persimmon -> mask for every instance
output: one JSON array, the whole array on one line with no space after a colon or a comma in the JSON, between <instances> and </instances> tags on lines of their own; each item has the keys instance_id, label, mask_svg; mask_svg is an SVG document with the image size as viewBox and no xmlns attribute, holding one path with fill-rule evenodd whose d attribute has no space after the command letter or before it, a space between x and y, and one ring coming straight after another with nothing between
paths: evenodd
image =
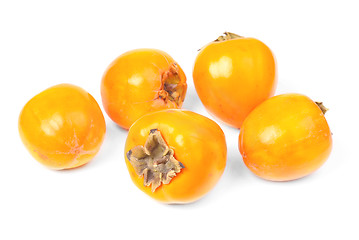
<instances>
[{"instance_id":1,"label":"persimmon","mask_svg":"<svg viewBox=\"0 0 359 240\"><path fill-rule=\"evenodd\" d=\"M177 108L181 108L187 90L186 77L180 66L166 53L162 51L154 49L137 49L125 53L121 55L112 62L104 74L102 80L101 87L101 91L103 106L109 117L121 127L128 129L135 120L147 113L164 109Z\"/></svg>"},{"instance_id":2,"label":"persimmon","mask_svg":"<svg viewBox=\"0 0 359 240\"><path fill-rule=\"evenodd\" d=\"M226 156L227 152L224 134L220 127L213 121L199 114L185 110L174 109L172 110L164 110L148 114L137 120L131 127L129 131L125 146L125 161L132 180L138 188L156 200L166 203L187 203L195 201L203 196L214 187L220 178L224 170L226 163Z\"/></svg>"},{"instance_id":3,"label":"persimmon","mask_svg":"<svg viewBox=\"0 0 359 240\"><path fill-rule=\"evenodd\" d=\"M274 56L270 49L262 42L253 38L242 37L225 31L225 35L220 37L200 50L195 61L193 72L193 79L196 90L200 99L208 112L232 127L240 128L246 116L258 105L265 100L274 95L276 87L276 64Z\"/></svg>"},{"instance_id":4,"label":"persimmon","mask_svg":"<svg viewBox=\"0 0 359 240\"><path fill-rule=\"evenodd\" d=\"M283 94L271 98L262 103L251 112L245 120L240 131L239 140L239 148L245 164L253 173L262 178L275 181L286 181L301 178L315 171L326 161L330 154L332 147L332 137L330 129L324 115L326 109L322 103L314 102L306 96L299 94Z\"/></svg>"},{"instance_id":5,"label":"persimmon","mask_svg":"<svg viewBox=\"0 0 359 240\"><path fill-rule=\"evenodd\" d=\"M20 136L24 144L33 157L41 163L49 168L58 170L75 168L85 164L91 160L99 150L104 138L106 127L104 117L100 108L96 101L91 95L81 88L70 84L61 84L49 88L40 93L27 102L20 113L18 125Z\"/></svg>"}]
</instances>

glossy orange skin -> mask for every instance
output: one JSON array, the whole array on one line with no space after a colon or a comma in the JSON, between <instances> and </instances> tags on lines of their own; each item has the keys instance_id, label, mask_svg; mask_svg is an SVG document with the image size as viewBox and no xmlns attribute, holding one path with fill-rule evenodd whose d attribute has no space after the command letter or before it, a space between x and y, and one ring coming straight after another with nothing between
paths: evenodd
<instances>
[{"instance_id":1,"label":"glossy orange skin","mask_svg":"<svg viewBox=\"0 0 359 240\"><path fill-rule=\"evenodd\" d=\"M162 84L161 79L162 74L170 69L171 65L175 62L171 56L164 52L156 49L136 49L123 54L113 61L104 74L101 85L101 91L103 106L109 117L120 126L127 129L140 117L147 113L170 108L181 108L183 101L177 105L175 102L169 101L166 102L158 98L158 94L161 89ZM181 82L185 85L184 96L186 92L186 76L181 68L177 63L178 71Z\"/></svg>"},{"instance_id":2,"label":"glossy orange skin","mask_svg":"<svg viewBox=\"0 0 359 240\"><path fill-rule=\"evenodd\" d=\"M90 161L98 152L103 141L106 130L105 120L99 106L95 100L91 95L81 88L70 84L61 84L49 88L40 93L27 102L20 113L18 126L20 135L24 144L33 157L38 161L49 168L58 170L78 167Z\"/></svg>"},{"instance_id":3,"label":"glossy orange skin","mask_svg":"<svg viewBox=\"0 0 359 240\"><path fill-rule=\"evenodd\" d=\"M239 148L245 164L253 173L262 178L275 181L287 181L301 178L315 171L326 161L330 154L332 147L332 136L327 122L320 108L309 98L300 94L283 94L271 98L264 102L252 111L243 123L239 137Z\"/></svg>"},{"instance_id":4,"label":"glossy orange skin","mask_svg":"<svg viewBox=\"0 0 359 240\"><path fill-rule=\"evenodd\" d=\"M242 38L228 40L221 42L213 42L201 49L195 61L193 72L193 78L196 90L203 104L210 113L227 124L236 128L240 128L246 116L258 105L265 100L274 95L276 87L276 66L275 59L271 51L265 44L258 40L253 38Z\"/></svg>"},{"instance_id":5,"label":"glossy orange skin","mask_svg":"<svg viewBox=\"0 0 359 240\"><path fill-rule=\"evenodd\" d=\"M196 113L184 110L164 110L157 112L145 115L134 123L131 127L125 144L125 161L132 180L138 188L156 200L166 203L187 203L195 201L203 196L213 188L220 178L225 168L227 151L224 134L220 127L213 121L203 116ZM129 150L138 145L144 145L151 129L158 129L166 142L174 151L174 157L185 166L171 181L169 184L163 184L152 193L150 186L146 187L143 183L143 177L138 176L126 156L126 154Z\"/></svg>"}]
</instances>

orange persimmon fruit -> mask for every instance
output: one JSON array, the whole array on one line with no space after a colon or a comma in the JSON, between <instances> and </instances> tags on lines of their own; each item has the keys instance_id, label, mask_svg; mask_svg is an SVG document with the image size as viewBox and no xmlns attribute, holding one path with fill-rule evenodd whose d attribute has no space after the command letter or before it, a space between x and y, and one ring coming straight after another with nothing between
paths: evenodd
<instances>
[{"instance_id":1,"label":"orange persimmon fruit","mask_svg":"<svg viewBox=\"0 0 359 240\"><path fill-rule=\"evenodd\" d=\"M113 61L105 72L102 79L101 86L101 91L103 106L109 117L121 127L127 129L140 117L147 113L165 109L176 108L181 108L187 90L186 77L180 66L166 53L162 51L154 49L136 49L123 54Z\"/></svg>"},{"instance_id":2,"label":"orange persimmon fruit","mask_svg":"<svg viewBox=\"0 0 359 240\"><path fill-rule=\"evenodd\" d=\"M129 131L125 146L125 161L132 180L138 188L153 198L161 202L168 203L187 203L195 201L203 196L214 187L220 178L225 168L227 151L224 133L218 125L213 121L201 115L187 110L172 109L170 110L163 110L145 115L136 121L131 127Z\"/></svg>"},{"instance_id":3,"label":"orange persimmon fruit","mask_svg":"<svg viewBox=\"0 0 359 240\"><path fill-rule=\"evenodd\" d=\"M306 96L299 94L283 94L271 98L262 103L251 112L245 120L240 131L239 140L239 148L245 164L253 173L262 178L274 181L287 181L301 178L315 171L326 161L330 154L332 147L332 136L327 122L324 116L326 109L321 103L314 102Z\"/></svg>"},{"instance_id":4,"label":"orange persimmon fruit","mask_svg":"<svg viewBox=\"0 0 359 240\"><path fill-rule=\"evenodd\" d=\"M40 93L27 102L20 113L18 125L20 136L24 144L33 157L41 163L49 168L57 170L75 168L85 164L91 160L99 150L102 144L106 130L105 120L101 110L95 99L91 95L81 88L70 84L61 84L49 88Z\"/></svg>"},{"instance_id":5,"label":"orange persimmon fruit","mask_svg":"<svg viewBox=\"0 0 359 240\"><path fill-rule=\"evenodd\" d=\"M220 37L200 50L195 61L193 72L193 79L195 87L200 99L208 112L225 123L236 128L240 128L245 118L255 107L268 98L273 96L276 88L276 64L274 56L270 49L262 42L253 38L246 38L225 31L225 35Z\"/></svg>"}]
</instances>

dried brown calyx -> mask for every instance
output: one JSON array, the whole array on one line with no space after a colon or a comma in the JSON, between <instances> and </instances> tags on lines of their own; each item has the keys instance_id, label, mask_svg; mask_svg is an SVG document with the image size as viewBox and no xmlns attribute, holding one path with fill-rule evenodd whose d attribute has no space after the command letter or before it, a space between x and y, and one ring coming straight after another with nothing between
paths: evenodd
<instances>
[{"instance_id":1,"label":"dried brown calyx","mask_svg":"<svg viewBox=\"0 0 359 240\"><path fill-rule=\"evenodd\" d=\"M324 106L323 103L324 102L315 102L319 108L320 108L324 115L328 110L330 110Z\"/></svg>"},{"instance_id":2,"label":"dried brown calyx","mask_svg":"<svg viewBox=\"0 0 359 240\"><path fill-rule=\"evenodd\" d=\"M223 35L219 36L218 38L213 41L214 42L221 42L229 40L236 39L244 38L245 37L229 32L224 32ZM205 48L203 47L197 50L199 51Z\"/></svg>"},{"instance_id":3,"label":"dried brown calyx","mask_svg":"<svg viewBox=\"0 0 359 240\"><path fill-rule=\"evenodd\" d=\"M161 87L158 93L158 95L156 99L161 99L167 103L167 101L171 101L175 102L177 106L181 106L185 96L186 86L186 85L185 81L181 80L181 79L178 72L179 72L178 66L176 63L172 63L168 71L164 72L161 77Z\"/></svg>"},{"instance_id":4,"label":"dried brown calyx","mask_svg":"<svg viewBox=\"0 0 359 240\"><path fill-rule=\"evenodd\" d=\"M220 42L229 40L234 39L245 38L243 37L238 35L230 32L224 32L223 35L219 36L216 40L213 41L216 42Z\"/></svg>"},{"instance_id":5,"label":"dried brown calyx","mask_svg":"<svg viewBox=\"0 0 359 240\"><path fill-rule=\"evenodd\" d=\"M144 146L136 146L127 152L127 157L136 172L139 176L143 176L144 180L144 185L148 186L152 185L152 193L162 184L169 184L173 177L175 177L181 170L184 166L181 162L177 161L174 157L174 150L170 148L162 137L160 132L156 129L152 129L148 137Z\"/></svg>"}]
</instances>

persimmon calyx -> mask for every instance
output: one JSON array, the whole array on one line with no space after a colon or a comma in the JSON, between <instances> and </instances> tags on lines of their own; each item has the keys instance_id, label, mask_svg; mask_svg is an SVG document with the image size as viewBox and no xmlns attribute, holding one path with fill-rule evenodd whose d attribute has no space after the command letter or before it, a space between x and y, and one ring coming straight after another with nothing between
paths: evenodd
<instances>
[{"instance_id":1,"label":"persimmon calyx","mask_svg":"<svg viewBox=\"0 0 359 240\"><path fill-rule=\"evenodd\" d=\"M223 35L219 36L218 38L213 41L214 42L221 42L234 39L240 39L245 37L229 32L224 32ZM197 50L200 51L201 51L204 47L205 49L205 46Z\"/></svg>"},{"instance_id":2,"label":"persimmon calyx","mask_svg":"<svg viewBox=\"0 0 359 240\"><path fill-rule=\"evenodd\" d=\"M242 36L240 36L236 34L229 32L225 32L222 34L225 34L220 36L215 40L213 41L216 42L220 42L229 40L234 39L245 38Z\"/></svg>"},{"instance_id":3,"label":"persimmon calyx","mask_svg":"<svg viewBox=\"0 0 359 240\"><path fill-rule=\"evenodd\" d=\"M159 91L158 90L158 94L157 98L161 99L166 102L169 100L175 102L178 106L183 102L184 98L184 89L185 89L178 73L178 66L175 62L170 66L169 70L165 71L161 76L161 87Z\"/></svg>"},{"instance_id":4,"label":"persimmon calyx","mask_svg":"<svg viewBox=\"0 0 359 240\"><path fill-rule=\"evenodd\" d=\"M315 102L318 107L320 108L324 115L329 109L324 106L323 103L324 102Z\"/></svg>"},{"instance_id":5,"label":"persimmon calyx","mask_svg":"<svg viewBox=\"0 0 359 240\"><path fill-rule=\"evenodd\" d=\"M145 186L151 186L152 192L153 192L162 184L169 184L172 179L179 173L184 166L182 163L175 159L174 154L174 150L169 147L163 138L160 132L156 129L152 129L148 137L144 146L138 145L133 148L127 152L127 157L129 161L133 167L138 176L143 176Z\"/></svg>"}]
</instances>

